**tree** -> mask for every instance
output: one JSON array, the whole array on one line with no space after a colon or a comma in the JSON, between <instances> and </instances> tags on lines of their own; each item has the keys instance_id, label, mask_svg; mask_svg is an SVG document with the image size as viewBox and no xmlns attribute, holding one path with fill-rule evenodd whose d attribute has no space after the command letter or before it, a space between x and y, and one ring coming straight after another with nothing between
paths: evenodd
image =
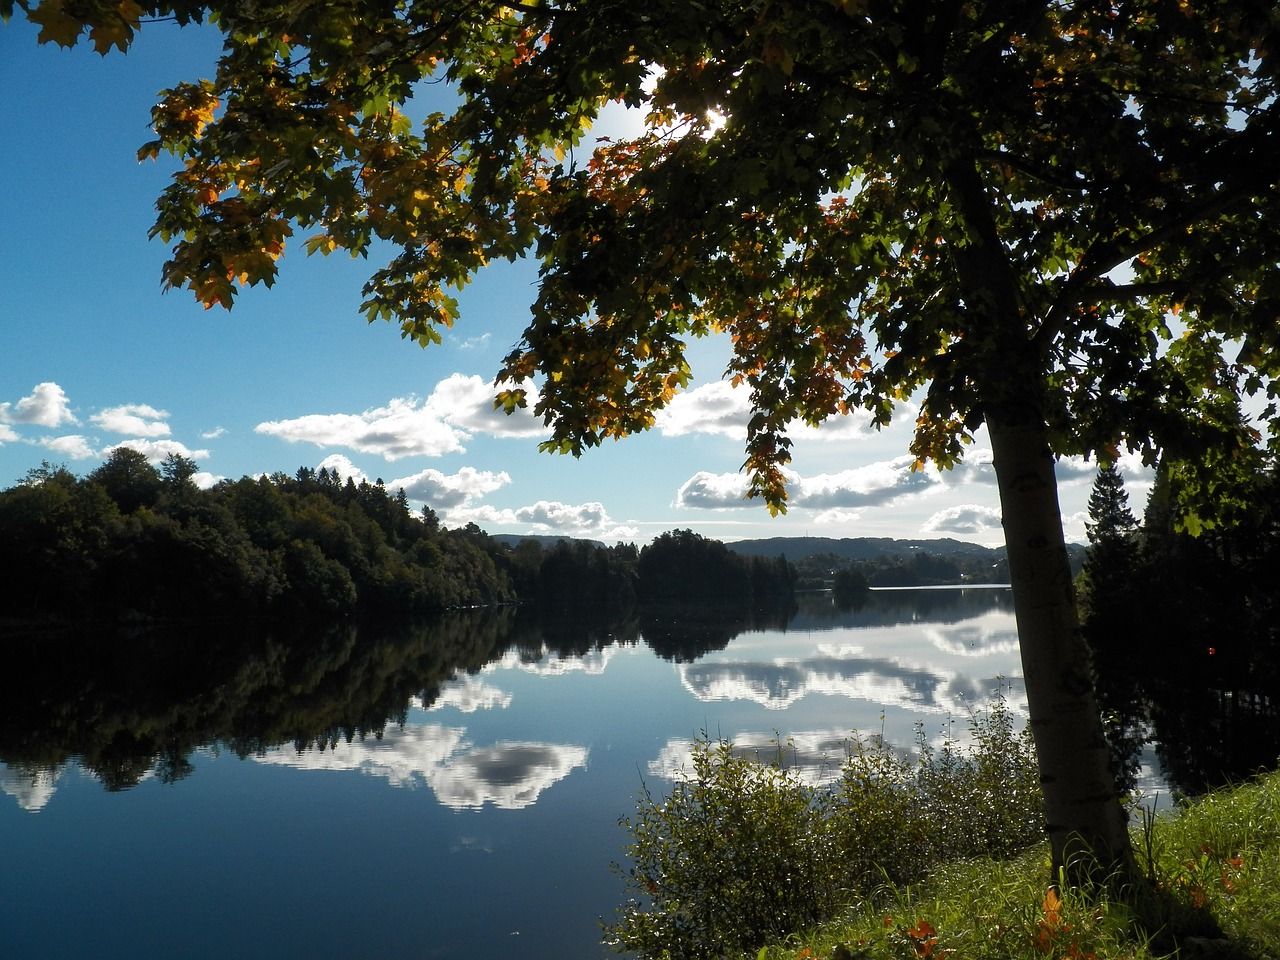
<instances>
[{"instance_id":1,"label":"tree","mask_svg":"<svg viewBox=\"0 0 1280 960\"><path fill-rule=\"evenodd\" d=\"M1122 476L1113 463L1102 463L1099 467L1088 503L1089 520L1086 524L1086 530L1091 544L1096 547L1102 544L1126 540L1136 529L1138 524L1129 506L1128 496Z\"/></svg>"},{"instance_id":2,"label":"tree","mask_svg":"<svg viewBox=\"0 0 1280 960\"><path fill-rule=\"evenodd\" d=\"M881 426L901 402L919 404L913 453L948 468L985 424L994 454L1028 692L1056 864L1086 850L1106 867L1130 860L1126 823L1111 783L1089 684L1059 517L1053 457L1072 453L1113 458L1123 444L1178 467L1194 523L1213 523L1216 480L1256 456L1259 433L1239 415L1240 394L1271 391L1264 415L1275 424L1280 304L1276 73L1277 7L1262 0L1040 0L780 0L774 3L407 1L401 4L158 0L120 5L16 0L47 41L125 48L144 15L212 20L227 39L214 79L175 84L152 112L157 136L139 155L173 152L182 166L159 201L155 234L174 245L163 279L229 308L239 284L272 283L286 240L301 228L309 252L367 254L378 237L399 251L366 285L365 315L398 321L405 336L426 345L458 314L447 288L464 284L492 259L534 256L543 264L530 324L500 371L505 409L531 403L553 430L546 449L573 453L652 425L655 413L690 379L685 339L715 333L732 341L728 375L749 390L752 408L745 454L753 494L784 510L789 423L822 421L860 409ZM644 112L645 130L631 139L589 144L585 132L611 100ZM418 125L404 107L427 78L446 82Z\"/></svg>"},{"instance_id":3,"label":"tree","mask_svg":"<svg viewBox=\"0 0 1280 960\"><path fill-rule=\"evenodd\" d=\"M154 507L162 492L162 475L144 454L130 447L120 446L111 451L104 463L89 474L88 480L100 485L125 514L132 513L143 507Z\"/></svg>"},{"instance_id":4,"label":"tree","mask_svg":"<svg viewBox=\"0 0 1280 960\"><path fill-rule=\"evenodd\" d=\"M1130 790L1136 785L1145 733L1145 712L1142 705L1140 674L1161 656L1159 651L1169 640L1163 632L1151 629L1148 591L1144 590L1141 558L1137 534L1137 521L1130 510L1123 477L1113 463L1100 464L1088 503L1086 529L1090 543L1078 582L1083 632L1091 653L1095 692L1103 712L1104 728L1110 748L1113 771L1123 789Z\"/></svg>"}]
</instances>

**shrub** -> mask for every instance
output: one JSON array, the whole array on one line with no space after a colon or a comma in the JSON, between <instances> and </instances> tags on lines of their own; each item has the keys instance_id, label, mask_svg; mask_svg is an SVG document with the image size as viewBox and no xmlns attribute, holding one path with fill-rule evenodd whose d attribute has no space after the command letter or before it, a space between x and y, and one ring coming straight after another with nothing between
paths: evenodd
<instances>
[{"instance_id":1,"label":"shrub","mask_svg":"<svg viewBox=\"0 0 1280 960\"><path fill-rule=\"evenodd\" d=\"M920 734L918 759L906 760L877 739L851 739L838 781L830 787L809 785L786 766L783 748L767 763L738 753L729 741L703 738L694 744L692 774L677 781L664 800L643 789L635 817L621 821L630 832L626 884L632 897L606 932L614 948L647 957L688 960L739 955L821 921L856 899L874 898L880 887L919 880L943 862L974 856L1007 857L1041 840L1043 816L1034 753L1028 733L1018 732L1002 698L985 713L970 716L973 746L965 749L950 739L935 751Z\"/></svg>"}]
</instances>

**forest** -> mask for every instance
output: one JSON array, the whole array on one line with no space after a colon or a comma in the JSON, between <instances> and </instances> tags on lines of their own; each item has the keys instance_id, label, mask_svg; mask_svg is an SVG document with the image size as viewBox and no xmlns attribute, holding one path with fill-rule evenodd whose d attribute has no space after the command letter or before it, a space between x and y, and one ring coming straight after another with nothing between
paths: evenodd
<instances>
[{"instance_id":1,"label":"forest","mask_svg":"<svg viewBox=\"0 0 1280 960\"><path fill-rule=\"evenodd\" d=\"M1173 510L1178 480L1160 469L1140 520L1132 512L1121 474L1106 464L1099 471L1089 503L1089 544L1084 568L1076 582L1081 606L1083 631L1092 656L1094 680L1119 781L1131 787L1137 767L1137 750L1152 737L1162 765L1173 782L1214 786L1275 767L1280 736L1280 600L1274 587L1280 578L1280 475L1274 465L1223 491L1242 506L1235 522L1192 533L1177 524Z\"/></svg>"},{"instance_id":2,"label":"forest","mask_svg":"<svg viewBox=\"0 0 1280 960\"><path fill-rule=\"evenodd\" d=\"M64 467L42 463L16 485L0 492L0 574L9 588L0 600L0 617L9 622L183 620L214 617L367 618L426 614L453 608L531 601L551 609L567 607L628 607L640 601L714 602L747 608L790 606L796 577L786 560L738 556L721 543L684 530L665 534L643 548L562 541L550 549L530 540L509 548L473 525L448 529L428 507L414 514L403 491L389 491L381 481L356 481L324 468L221 481L207 490L195 485L196 463L175 454L156 466L130 447L119 447L82 479Z\"/></svg>"}]
</instances>

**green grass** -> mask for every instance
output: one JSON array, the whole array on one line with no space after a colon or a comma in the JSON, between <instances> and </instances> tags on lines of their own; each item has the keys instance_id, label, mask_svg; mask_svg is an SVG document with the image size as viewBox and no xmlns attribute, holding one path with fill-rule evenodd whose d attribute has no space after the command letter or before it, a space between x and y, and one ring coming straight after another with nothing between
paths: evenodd
<instances>
[{"instance_id":1,"label":"green grass","mask_svg":"<svg viewBox=\"0 0 1280 960\"><path fill-rule=\"evenodd\" d=\"M940 865L921 883L897 887L886 884L848 908L839 918L745 955L758 960L855 959L866 960L912 960L948 957L958 960L1151 960L1167 957L1267 960L1280 957L1280 773L1255 782L1221 791L1135 829L1134 840L1140 864L1154 882L1151 889L1125 899L1105 892L1047 891L1048 851L1040 846L1008 859L977 858Z\"/></svg>"}]
</instances>

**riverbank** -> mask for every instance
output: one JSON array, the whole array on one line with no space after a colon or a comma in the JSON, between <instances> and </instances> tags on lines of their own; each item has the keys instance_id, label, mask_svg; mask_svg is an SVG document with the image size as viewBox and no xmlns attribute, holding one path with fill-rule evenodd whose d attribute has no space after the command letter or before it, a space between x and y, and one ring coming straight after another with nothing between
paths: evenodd
<instances>
[{"instance_id":1,"label":"riverbank","mask_svg":"<svg viewBox=\"0 0 1280 960\"><path fill-rule=\"evenodd\" d=\"M1280 773L1212 794L1182 808L1144 822L1134 830L1134 843L1140 866L1156 882L1145 903L1146 923L1137 924L1134 906L1103 895L1090 896L1073 889L1051 892L1046 889L1047 848L1037 847L1009 860L977 859L942 865L924 883L900 888L886 887L852 907L837 920L751 953L752 960L848 960L902 960L949 957L959 960L1158 960L1260 960L1280 956Z\"/></svg>"}]
</instances>

